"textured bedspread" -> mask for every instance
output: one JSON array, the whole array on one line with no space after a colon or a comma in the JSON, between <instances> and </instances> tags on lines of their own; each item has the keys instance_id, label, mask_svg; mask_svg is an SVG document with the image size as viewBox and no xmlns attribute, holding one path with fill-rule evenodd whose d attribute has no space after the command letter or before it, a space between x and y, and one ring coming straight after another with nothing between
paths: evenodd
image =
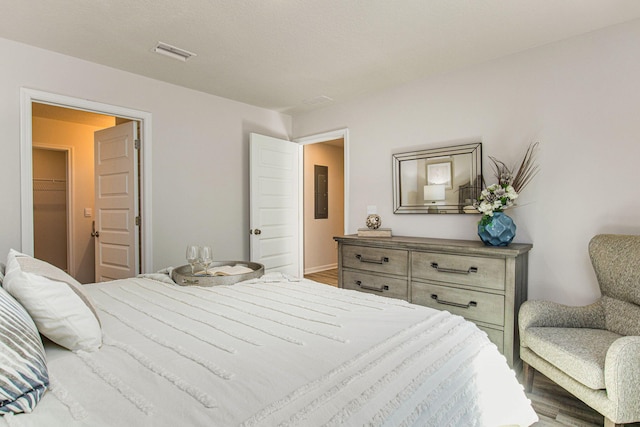
<instances>
[{"instance_id":1,"label":"textured bedspread","mask_svg":"<svg viewBox=\"0 0 640 427\"><path fill-rule=\"evenodd\" d=\"M48 342L46 346L52 386L33 413L6 417L0 422L14 426L353 426L468 426L529 425L538 419L503 357L480 329L456 316L401 301L334 288L309 281L290 281L277 274L231 286L204 288L179 286L141 278L85 286L98 307L104 333L104 343L100 351L73 353Z\"/></svg>"}]
</instances>

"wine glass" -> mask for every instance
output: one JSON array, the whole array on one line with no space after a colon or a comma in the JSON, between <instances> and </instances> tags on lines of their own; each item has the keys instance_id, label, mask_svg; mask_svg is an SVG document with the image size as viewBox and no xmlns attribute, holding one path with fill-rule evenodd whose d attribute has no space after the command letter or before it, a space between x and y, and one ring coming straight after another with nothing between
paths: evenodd
<instances>
[{"instance_id":1,"label":"wine glass","mask_svg":"<svg viewBox=\"0 0 640 427\"><path fill-rule=\"evenodd\" d=\"M191 267L191 274L195 276L194 268L199 258L199 247L195 245L188 245L186 251L186 258Z\"/></svg>"},{"instance_id":2,"label":"wine glass","mask_svg":"<svg viewBox=\"0 0 640 427\"><path fill-rule=\"evenodd\" d=\"M208 274L208 266L212 263L213 259L212 248L209 246L205 246L200 248L200 259L204 267L204 272L206 277Z\"/></svg>"}]
</instances>

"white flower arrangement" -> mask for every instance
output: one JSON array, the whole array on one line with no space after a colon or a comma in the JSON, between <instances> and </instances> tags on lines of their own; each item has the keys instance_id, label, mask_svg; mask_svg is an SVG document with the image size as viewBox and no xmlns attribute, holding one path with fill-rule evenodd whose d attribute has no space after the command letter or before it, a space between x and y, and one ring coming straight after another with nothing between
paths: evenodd
<instances>
[{"instance_id":1,"label":"white flower arrangement","mask_svg":"<svg viewBox=\"0 0 640 427\"><path fill-rule=\"evenodd\" d=\"M515 190L512 185L500 184L493 184L482 191L477 203L476 209L484 215L492 217L495 212L500 212L514 205L514 200L518 199L518 194Z\"/></svg>"}]
</instances>

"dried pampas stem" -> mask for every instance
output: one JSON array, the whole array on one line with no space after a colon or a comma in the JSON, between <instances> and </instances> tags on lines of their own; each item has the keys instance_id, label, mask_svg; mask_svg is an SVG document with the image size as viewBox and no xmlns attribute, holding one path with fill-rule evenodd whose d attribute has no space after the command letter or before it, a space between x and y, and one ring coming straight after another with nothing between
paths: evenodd
<instances>
[{"instance_id":1,"label":"dried pampas stem","mask_svg":"<svg viewBox=\"0 0 640 427\"><path fill-rule=\"evenodd\" d=\"M539 167L535 162L539 142L536 142L529 145L524 157L513 180L512 185L515 191L519 193L524 189L539 171Z\"/></svg>"},{"instance_id":2,"label":"dried pampas stem","mask_svg":"<svg viewBox=\"0 0 640 427\"><path fill-rule=\"evenodd\" d=\"M535 159L539 143L535 142L530 144L520 165L517 169L510 168L503 162L492 156L488 156L492 163L492 167L495 175L500 185L511 185L518 194L524 189L538 172L540 168L535 163Z\"/></svg>"}]
</instances>

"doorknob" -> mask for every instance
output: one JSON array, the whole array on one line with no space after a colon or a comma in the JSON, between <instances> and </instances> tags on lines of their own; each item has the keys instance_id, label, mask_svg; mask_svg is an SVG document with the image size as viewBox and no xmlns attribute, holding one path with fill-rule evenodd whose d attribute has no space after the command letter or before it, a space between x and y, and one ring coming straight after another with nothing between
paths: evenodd
<instances>
[{"instance_id":1,"label":"doorknob","mask_svg":"<svg viewBox=\"0 0 640 427\"><path fill-rule=\"evenodd\" d=\"M250 234L259 235L261 234L261 230L259 229L253 229L255 230L250 230Z\"/></svg>"},{"instance_id":2,"label":"doorknob","mask_svg":"<svg viewBox=\"0 0 640 427\"><path fill-rule=\"evenodd\" d=\"M94 237L99 237L99 231L96 231L95 226L95 221L92 221L92 229L91 236Z\"/></svg>"}]
</instances>

